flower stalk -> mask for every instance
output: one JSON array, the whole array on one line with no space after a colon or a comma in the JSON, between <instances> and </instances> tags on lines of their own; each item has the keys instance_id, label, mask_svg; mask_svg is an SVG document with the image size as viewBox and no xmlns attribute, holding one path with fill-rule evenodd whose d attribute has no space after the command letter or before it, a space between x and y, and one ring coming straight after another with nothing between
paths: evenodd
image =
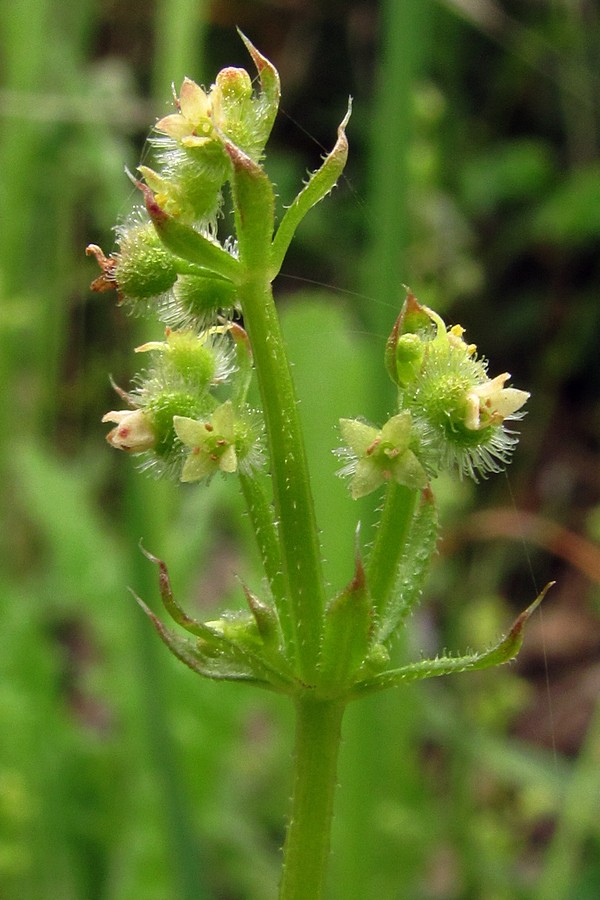
<instances>
[{"instance_id":1,"label":"flower stalk","mask_svg":"<svg viewBox=\"0 0 600 900\"><path fill-rule=\"evenodd\" d=\"M215 477L238 478L262 561L267 588L263 597L242 586L247 607L206 623L193 620L174 598L165 562L146 553L159 570L159 586L164 608L177 627L170 628L137 598L166 647L195 673L217 681L237 681L290 696L296 712L293 794L284 853L280 900L320 900L324 894L342 720L345 706L355 698L409 681L505 663L518 652L525 623L544 591L492 650L416 662L397 669L390 663L390 645L420 598L439 534L432 481L439 472L450 469L476 480L507 465L517 437L505 424L520 418L528 393L508 386L508 372L489 379L486 363L463 338L464 328L447 324L409 292L386 346L385 366L397 389L397 409L381 426L349 418L340 420L342 477L347 477L354 500L385 487L385 500L375 540L364 563L357 530L355 567L344 590L329 598L325 585L309 470L293 380L271 287L303 216L332 190L343 170L349 150L345 132L351 107L340 124L334 148L281 216L277 227L275 190L260 162L280 101L276 69L242 36L259 75L259 91L253 94L251 77L242 69L224 68L209 92L185 78L173 112L156 122L153 143L158 168L139 166L142 204L118 230L119 248L107 257L96 244L87 249L102 269L91 288L101 293L113 288L126 310L156 315L165 323L165 339L136 347L152 360L131 391L115 389L128 408L107 413L102 420L113 424L108 443L139 458L143 469L184 482L206 485ZM234 230L224 241L218 240L216 223L226 195L231 198ZM252 380L258 385L259 409L248 405Z\"/></svg>"}]
</instances>

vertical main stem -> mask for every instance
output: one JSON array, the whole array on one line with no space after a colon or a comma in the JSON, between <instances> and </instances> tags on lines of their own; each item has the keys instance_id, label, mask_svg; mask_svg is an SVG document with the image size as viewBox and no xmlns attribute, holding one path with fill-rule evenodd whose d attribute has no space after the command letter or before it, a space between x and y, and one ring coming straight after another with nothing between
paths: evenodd
<instances>
[{"instance_id":1,"label":"vertical main stem","mask_svg":"<svg viewBox=\"0 0 600 900\"><path fill-rule=\"evenodd\" d=\"M275 507L281 544L283 561L295 631L296 652L302 675L310 683L314 680L320 641L324 596L319 544L305 452L300 426L295 394L270 285L261 286L249 278L244 287L244 320L252 346L268 436Z\"/></svg>"},{"instance_id":2,"label":"vertical main stem","mask_svg":"<svg viewBox=\"0 0 600 900\"><path fill-rule=\"evenodd\" d=\"M285 580L289 597L299 675L308 685L316 681L325 594L321 561L321 554L306 454L292 378L270 283L271 251L274 217L274 198L273 187L262 169L235 147L228 145L234 172L232 183L241 274L238 285L244 317L244 324L250 338L265 421L269 447L275 511Z\"/></svg>"},{"instance_id":3,"label":"vertical main stem","mask_svg":"<svg viewBox=\"0 0 600 900\"><path fill-rule=\"evenodd\" d=\"M279 900L321 900L324 890L330 847L334 796L337 777L337 766L341 736L341 724L345 706L344 701L319 700L305 696L298 699L296 705L297 716L292 807L284 850L284 863Z\"/></svg>"}]
</instances>

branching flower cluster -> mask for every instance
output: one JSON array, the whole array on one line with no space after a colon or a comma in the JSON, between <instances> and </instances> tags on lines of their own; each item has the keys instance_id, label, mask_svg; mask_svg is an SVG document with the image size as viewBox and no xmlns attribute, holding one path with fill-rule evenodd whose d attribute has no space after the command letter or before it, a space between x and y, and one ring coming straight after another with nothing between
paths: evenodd
<instances>
[{"instance_id":1,"label":"branching flower cluster","mask_svg":"<svg viewBox=\"0 0 600 900\"><path fill-rule=\"evenodd\" d=\"M175 111L156 122L152 143L156 167L139 166L142 205L117 229L118 247L108 258L96 244L87 248L102 268L92 287L97 291L116 289L119 302L130 312L156 315L166 324L165 339L136 348L151 360L130 391L115 388L127 408L108 412L102 420L114 426L106 436L111 446L140 456L141 468L187 482L208 482L216 474L239 477L260 547L271 596L265 602L245 590L250 612L203 625L189 619L172 597L165 569L160 583L167 611L195 638L191 641L151 618L171 650L197 671L210 677L249 680L277 690L349 697L405 680L405 670L388 670L388 642L418 600L438 538L431 479L447 468L476 479L501 469L508 462L517 438L505 425L519 418L528 393L508 386L508 372L490 379L486 366L457 324L449 329L436 313L420 303L409 293L387 343L385 365L398 390L398 409L380 428L358 419L341 419L340 475L348 478L353 499L386 487L382 522L366 566L358 549L354 575L342 595L326 600L317 531L293 389L270 288L300 221L334 186L346 162L348 113L339 127L337 144L287 209L275 229L274 190L260 163L278 107L279 79L275 68L243 37L259 75L257 94L245 69L224 68L208 92L186 77L175 100ZM446 658L420 664L418 678L479 666L514 654L521 630L491 651L470 657ZM229 183L236 232L219 241L217 224ZM251 409L246 399L252 378L257 377L263 408Z\"/></svg>"},{"instance_id":2,"label":"branching flower cluster","mask_svg":"<svg viewBox=\"0 0 600 900\"><path fill-rule=\"evenodd\" d=\"M128 391L116 388L125 408L107 412L103 420L113 426L106 437L113 447L139 456L142 468L186 482L208 482L216 474L239 480L264 568L265 596L260 598L244 585L247 609L204 623L192 619L174 599L165 563L155 557L164 607L180 629L170 629L139 599L167 647L195 672L213 679L243 681L293 696L298 716L297 774L281 897L320 898L326 862L340 720L345 705L354 698L409 681L493 666L516 656L525 623L541 596L518 618L507 635L489 650L456 656L446 655L396 667L392 661L391 642L419 601L438 538L433 479L445 469L476 479L505 467L517 441L510 424L521 417L528 393L508 386L508 372L489 378L486 364L458 325L450 327L409 292L386 345L385 366L397 389L397 410L381 427L350 417L340 421L342 469L354 499L384 488L381 520L365 561L357 538L355 567L344 590L330 598L325 580L304 442L294 388L271 287L303 216L333 189L345 166L348 148L345 132L351 107L338 128L336 144L277 221L275 191L260 162L279 104L279 78L275 67L243 37L258 74L258 92L245 69L224 68L208 92L187 78L175 99L175 111L156 122L152 143L156 163L138 169L141 206L117 229L118 249L107 257L97 245L87 247L102 269L92 286L95 291L117 290L118 301L130 312L156 315L166 325L165 338L136 348L149 362ZM220 239L217 224L227 196L233 216L233 233ZM247 401L253 378L261 400L254 409Z\"/></svg>"},{"instance_id":3,"label":"branching flower cluster","mask_svg":"<svg viewBox=\"0 0 600 900\"><path fill-rule=\"evenodd\" d=\"M434 311L420 304L410 292L387 343L386 363L389 374L398 387L398 404L400 412L388 421L379 431L358 420L341 420L341 432L346 445L337 454L347 462L339 474L351 476L351 492L355 498L368 494L386 480L393 480L410 488L423 488L429 479L444 470L454 470L473 479L500 471L509 461L518 437L504 424L522 418L521 410L529 396L528 392L504 386L511 376L507 372L490 379L487 374L487 362L476 355L476 345L465 343L463 327L457 324L449 329Z\"/></svg>"}]
</instances>

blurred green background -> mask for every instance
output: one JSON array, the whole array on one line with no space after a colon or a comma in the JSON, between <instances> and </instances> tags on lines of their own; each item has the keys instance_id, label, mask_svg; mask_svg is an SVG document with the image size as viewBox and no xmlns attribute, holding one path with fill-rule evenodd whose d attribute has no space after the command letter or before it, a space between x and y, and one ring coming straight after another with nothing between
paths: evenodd
<instances>
[{"instance_id":1,"label":"blurred green background","mask_svg":"<svg viewBox=\"0 0 600 900\"><path fill-rule=\"evenodd\" d=\"M92 296L86 287L97 272L82 250L91 241L113 248L112 226L137 202L123 167L136 168L150 124L170 106L170 87L186 74L208 85L222 65L249 65L233 27L238 24L279 69L283 85L282 108L266 163L284 205L329 146L352 93L351 158L340 186L303 224L277 285L307 429L328 576L335 587L348 578L357 515L367 541L373 510L353 504L335 472L336 422L341 415L382 419L394 400L381 364L382 349L403 298L403 283L452 322L459 321L490 359L492 375L506 370L533 395L511 473L480 485L444 481L438 486L444 534L421 612L411 622L406 654L487 645L552 577L558 582L529 628L520 660L510 667L433 682L357 703L348 712L339 782L330 896L334 900L590 900L600 895L600 594L600 364L600 12L587 0L244 0L126 2L122 0L3 0L0 4L0 333L1 347L0 896L6 900L263 900L274 898L290 783L291 715L283 700L240 687L203 682L169 656L126 591L129 585L157 607L156 572L138 550L138 541L168 561L179 600L200 616L240 602L239 574L260 590L260 573L236 486L216 480L208 490L154 482L136 473L133 461L108 449L100 417L116 404L107 375L126 388L136 368L130 347L161 336L160 325L126 318L109 295Z\"/></svg>"}]
</instances>

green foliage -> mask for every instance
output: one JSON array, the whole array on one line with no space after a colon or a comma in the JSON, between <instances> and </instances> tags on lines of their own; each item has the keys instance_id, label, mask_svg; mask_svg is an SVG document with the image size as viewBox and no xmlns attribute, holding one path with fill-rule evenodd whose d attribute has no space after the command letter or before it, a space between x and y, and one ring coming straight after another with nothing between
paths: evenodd
<instances>
[{"instance_id":1,"label":"green foliage","mask_svg":"<svg viewBox=\"0 0 600 900\"><path fill-rule=\"evenodd\" d=\"M177 499L165 485L131 483L99 444L107 370L121 383L130 369L123 356L136 326L81 295L92 274L79 249L129 208L123 162L136 163L140 130L161 113L171 80L208 78L234 46L230 30L205 22L203 4L164 0L155 8L82 2L69 7L31 0L4 5L2 12L1 248L0 373L3 385L0 757L0 894L12 898L189 898L225 896L264 900L276 878L289 756L289 717L274 694L266 703L242 687L206 685L169 659L124 588L128 584L146 598L156 597L155 568L138 552L137 542L170 561L177 594L203 620L244 594L227 580L232 569L261 594L260 568L237 557L238 542L252 552L240 506L216 478L208 495L186 490ZM355 509L342 482L335 480L338 415L383 421L392 406L376 371L404 281L432 304L452 311L535 397L511 480L517 508L529 506L576 530L597 502L592 473L597 439L597 176L598 116L593 64L596 27L577 3L514 8L512 22L459 20L450 4L384 3L385 26L377 52L339 5L318 23L298 11L293 38L276 51L297 80L284 99L284 109L329 147L331 123L354 94L352 169L329 205L313 211L298 231L299 244L282 271L280 289L295 286L286 276L312 277L367 294L373 302L286 298L284 324L300 395L331 595L342 590L353 567ZM548 702L533 632L524 668L436 682L354 704L347 719L330 897L594 898L598 893L596 783L597 715L579 754L586 718L587 651L575 651L577 666L556 641L551 603L547 606ZM488 645L512 615L503 598L533 591L519 540L478 542L475 562L466 533L485 539L500 532L470 524L475 502L468 484L445 485L440 514L449 538L433 568L423 616L412 615L409 627L438 646ZM274 136L281 156L269 163L285 204L305 169L315 170L320 149L293 130L293 149L283 145L291 126L280 125ZM538 549L531 559L540 581L560 576L572 625L580 620L579 598L597 610L597 598L575 570ZM561 693L580 720L554 709L555 753L524 735L522 710L540 735ZM257 5L243 26L260 47L276 42L269 4ZM477 493L490 510L510 502L501 478ZM384 109L401 118L406 96L415 98L416 118L406 131ZM371 542L371 499L359 500L364 544ZM376 57L393 90L373 90L371 61ZM561 669L573 677L559 686L551 664L561 651ZM399 667L415 656L400 644L392 651ZM324 360L341 376L333 382L324 377ZM200 583L209 611L195 601ZM410 183L397 172L408 159ZM153 83L156 103L141 95Z\"/></svg>"}]
</instances>

